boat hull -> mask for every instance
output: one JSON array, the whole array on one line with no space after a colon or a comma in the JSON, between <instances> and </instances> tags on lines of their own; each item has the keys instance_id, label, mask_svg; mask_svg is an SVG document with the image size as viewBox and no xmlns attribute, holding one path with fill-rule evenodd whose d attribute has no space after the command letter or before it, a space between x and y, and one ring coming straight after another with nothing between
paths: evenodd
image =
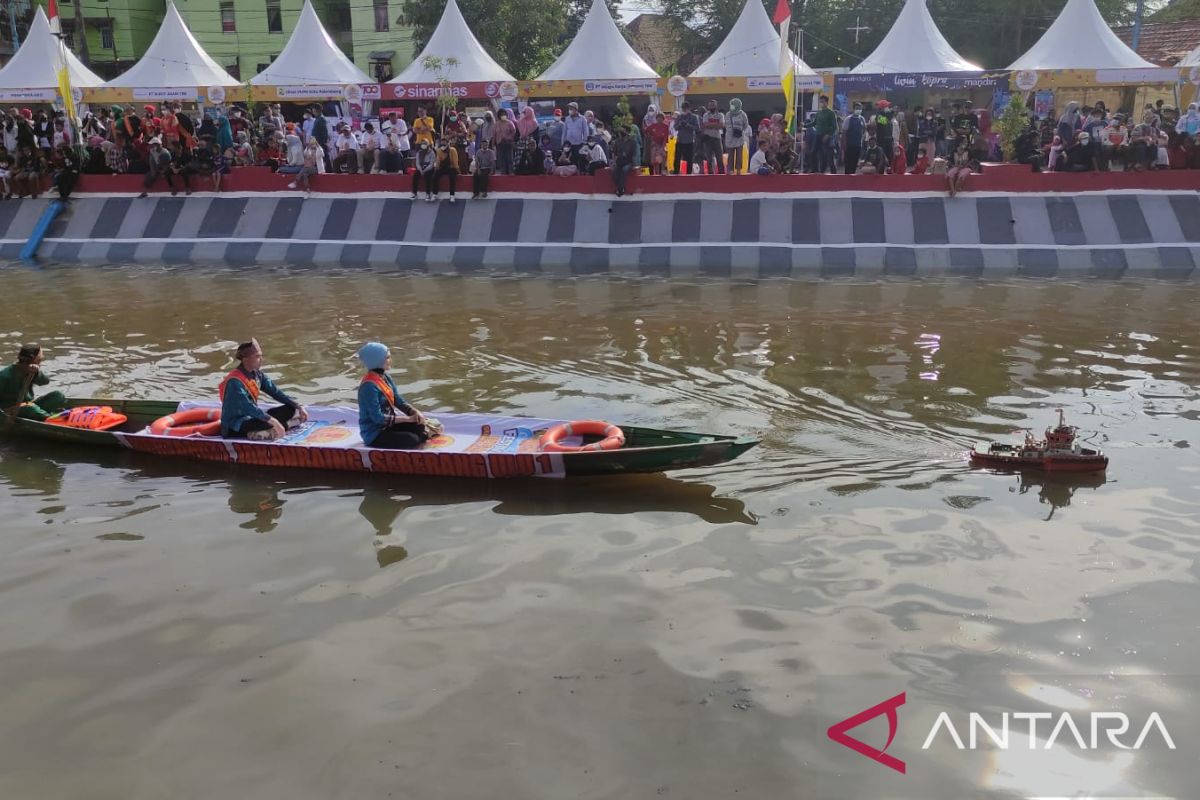
<instances>
[{"instance_id":1,"label":"boat hull","mask_svg":"<svg viewBox=\"0 0 1200 800\"><path fill-rule=\"evenodd\" d=\"M1108 457L1096 451L1082 451L1078 454L1064 453L1042 453L1032 456L1022 456L1016 448L986 449L982 446L972 451L970 458L972 465L1007 470L1034 470L1050 472L1070 472L1077 473L1100 472L1106 470L1108 463Z\"/></svg>"},{"instance_id":2,"label":"boat hull","mask_svg":"<svg viewBox=\"0 0 1200 800\"><path fill-rule=\"evenodd\" d=\"M115 430L102 432L68 428L17 418L10 427L13 434L71 444L123 448L150 455L250 466L481 479L578 476L658 472L715 465L736 458L757 444L756 439L625 426L626 446L618 450L565 453L542 453L528 435L518 443L485 429L475 433L472 441L452 451L432 448L404 451L355 446L320 446L302 443L261 442L201 437L180 438L147 434L144 429L155 419L180 410L179 404L153 401L128 401L101 399L73 399L69 405L107 405L129 417L127 424ZM440 419L461 430L478 415L438 415ZM529 426L520 430L526 435L547 420L525 420ZM338 419L338 431L355 428ZM325 428L326 441L335 425ZM520 418L502 418L507 424ZM320 410L310 409L316 417Z\"/></svg>"}]
</instances>

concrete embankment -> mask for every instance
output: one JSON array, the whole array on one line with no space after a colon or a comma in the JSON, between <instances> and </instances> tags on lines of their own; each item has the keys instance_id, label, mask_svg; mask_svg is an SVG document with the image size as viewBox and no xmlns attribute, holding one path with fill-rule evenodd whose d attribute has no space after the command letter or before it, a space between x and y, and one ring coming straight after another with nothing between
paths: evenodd
<instances>
[{"instance_id":1,"label":"concrete embankment","mask_svg":"<svg viewBox=\"0 0 1200 800\"><path fill-rule=\"evenodd\" d=\"M79 196L52 226L38 256L48 262L253 265L272 264L390 267L435 273L541 273L566 276L600 274L750 278L856 275L977 275L1190 277L1200 263L1200 196L1195 191L1134 191L1086 194L968 194L953 198L920 193L662 196L495 196L488 200L431 203L410 201L406 195L365 194L354 196L247 193L233 196L196 193L190 197L97 195ZM0 257L15 258L47 205L45 199L0 203Z\"/></svg>"}]
</instances>

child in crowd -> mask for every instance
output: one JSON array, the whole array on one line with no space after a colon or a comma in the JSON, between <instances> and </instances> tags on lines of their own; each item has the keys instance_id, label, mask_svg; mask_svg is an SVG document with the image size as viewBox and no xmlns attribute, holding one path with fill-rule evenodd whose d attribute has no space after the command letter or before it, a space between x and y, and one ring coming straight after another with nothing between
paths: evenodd
<instances>
[{"instance_id":1,"label":"child in crowd","mask_svg":"<svg viewBox=\"0 0 1200 800\"><path fill-rule=\"evenodd\" d=\"M212 178L213 188L216 193L221 191L222 176L230 173L230 165L233 156L233 152L232 148L228 148L225 152L221 151L219 144L214 142L211 147L213 155L212 162Z\"/></svg>"}]
</instances>

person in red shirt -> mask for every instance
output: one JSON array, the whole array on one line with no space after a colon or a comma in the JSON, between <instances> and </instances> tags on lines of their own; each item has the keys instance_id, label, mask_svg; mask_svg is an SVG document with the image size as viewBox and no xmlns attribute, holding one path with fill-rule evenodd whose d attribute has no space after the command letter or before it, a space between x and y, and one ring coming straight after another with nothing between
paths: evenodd
<instances>
[{"instance_id":1,"label":"person in red shirt","mask_svg":"<svg viewBox=\"0 0 1200 800\"><path fill-rule=\"evenodd\" d=\"M891 163L891 174L904 175L907 170L907 161L905 149L902 145L898 144L894 146L894 151Z\"/></svg>"},{"instance_id":2,"label":"person in red shirt","mask_svg":"<svg viewBox=\"0 0 1200 800\"><path fill-rule=\"evenodd\" d=\"M666 162L666 152L670 131L666 123L664 114L658 113L654 122L646 127L645 131L650 144L650 171L652 175L663 175Z\"/></svg>"},{"instance_id":3,"label":"person in red shirt","mask_svg":"<svg viewBox=\"0 0 1200 800\"><path fill-rule=\"evenodd\" d=\"M144 139L148 139L161 136L162 132L162 121L156 114L156 110L153 105L147 104L143 110L144 112L142 122L142 134Z\"/></svg>"}]
</instances>

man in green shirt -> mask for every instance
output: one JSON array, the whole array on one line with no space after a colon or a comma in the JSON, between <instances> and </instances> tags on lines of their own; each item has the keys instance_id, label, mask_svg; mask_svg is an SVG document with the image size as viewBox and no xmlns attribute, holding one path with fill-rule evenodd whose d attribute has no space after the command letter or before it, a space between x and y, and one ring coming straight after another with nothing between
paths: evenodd
<instances>
[{"instance_id":1,"label":"man in green shirt","mask_svg":"<svg viewBox=\"0 0 1200 800\"><path fill-rule=\"evenodd\" d=\"M814 116L813 123L814 133L817 149L817 170L821 173L828 173L836 171L833 145L838 126L836 114L829 106L829 97L822 94L819 99L819 108Z\"/></svg>"},{"instance_id":2,"label":"man in green shirt","mask_svg":"<svg viewBox=\"0 0 1200 800\"><path fill-rule=\"evenodd\" d=\"M66 407L66 399L60 391L53 391L35 399L33 385L43 386L51 382L48 376L40 367L44 357L40 344L26 344L19 350L17 362L0 370L0 408L6 415L15 412L18 417L42 421Z\"/></svg>"}]
</instances>

